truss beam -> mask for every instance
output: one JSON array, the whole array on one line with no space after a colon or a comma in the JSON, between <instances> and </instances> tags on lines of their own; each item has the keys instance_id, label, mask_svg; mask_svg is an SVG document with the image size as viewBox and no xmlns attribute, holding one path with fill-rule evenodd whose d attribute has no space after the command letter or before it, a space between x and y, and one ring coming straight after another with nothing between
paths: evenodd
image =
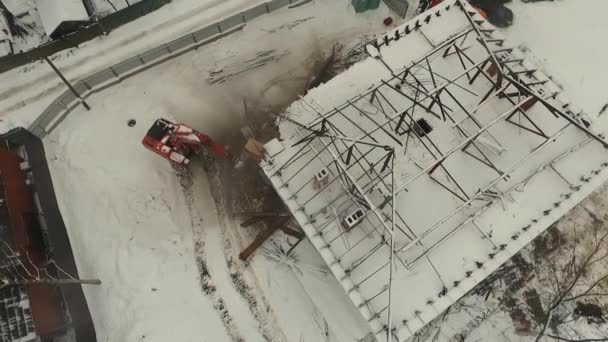
<instances>
[{"instance_id":1,"label":"truss beam","mask_svg":"<svg viewBox=\"0 0 608 342\"><path fill-rule=\"evenodd\" d=\"M543 150L552 142L565 132L565 131L571 124L567 124L551 136L550 139L545 140L528 154L517 162L506 171L504 176L498 177L490 183L476 195L458 207L446 216L434 224L422 234L412 241L404 246L398 249L399 252L405 252L410 249L424 238L430 234L448 220L470 204L474 200L478 199L483 192L493 187L505 177L510 174L541 151Z\"/></svg>"},{"instance_id":2,"label":"truss beam","mask_svg":"<svg viewBox=\"0 0 608 342\"><path fill-rule=\"evenodd\" d=\"M478 26L471 17L471 13L467 11L461 1L463 0L457 0L458 7L462 10L473 29L476 32L480 42L490 57L489 57L498 69L497 87L500 87L502 84L503 72L500 66L499 62L494 53L489 47ZM478 13L472 13L475 15Z\"/></svg>"},{"instance_id":3,"label":"truss beam","mask_svg":"<svg viewBox=\"0 0 608 342\"><path fill-rule=\"evenodd\" d=\"M399 188L397 192L401 192L406 186L410 184L425 173L430 173L438 167L452 154L456 151L460 149L466 148L471 142L477 138L484 132L495 124L509 115L523 105L528 99L533 98L530 96L513 108L500 115L473 135L462 142L448 152L444 155L438 160L427 167Z\"/></svg>"},{"instance_id":4,"label":"truss beam","mask_svg":"<svg viewBox=\"0 0 608 342\"><path fill-rule=\"evenodd\" d=\"M550 111L554 114L559 116L563 118L595 140L602 144L606 148L608 148L608 142L601 136L592 131L583 124L582 124L577 120L569 115L565 113L560 109L556 107L543 98L538 94L517 80L512 78L509 76L504 76L508 79L517 87L526 92L530 94L540 102Z\"/></svg>"}]
</instances>

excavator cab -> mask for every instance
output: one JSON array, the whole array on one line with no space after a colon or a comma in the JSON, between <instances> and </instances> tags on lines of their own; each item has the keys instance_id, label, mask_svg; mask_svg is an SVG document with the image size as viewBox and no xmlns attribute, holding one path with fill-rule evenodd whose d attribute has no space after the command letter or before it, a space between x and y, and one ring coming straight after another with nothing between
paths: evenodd
<instances>
[{"instance_id":1,"label":"excavator cab","mask_svg":"<svg viewBox=\"0 0 608 342\"><path fill-rule=\"evenodd\" d=\"M146 134L142 142L145 147L163 157L180 166L187 166L190 160L190 156L185 153L191 154L190 150L179 149L179 146L176 146L173 136L178 126L175 124L165 119L160 118L155 121Z\"/></svg>"}]
</instances>

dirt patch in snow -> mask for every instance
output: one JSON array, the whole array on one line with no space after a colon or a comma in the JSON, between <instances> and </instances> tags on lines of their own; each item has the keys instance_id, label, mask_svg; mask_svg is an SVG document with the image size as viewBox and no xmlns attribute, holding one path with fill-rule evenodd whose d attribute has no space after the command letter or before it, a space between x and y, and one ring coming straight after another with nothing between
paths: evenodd
<instances>
[{"instance_id":1,"label":"dirt patch in snow","mask_svg":"<svg viewBox=\"0 0 608 342\"><path fill-rule=\"evenodd\" d=\"M234 229L240 229L240 227L235 227L230 224L235 208L233 207L236 188L233 182L236 178L233 175L233 170L229 164L223 163L217 169L222 171L213 174L210 183L211 189L218 211L220 222L223 227L222 233L224 238L224 246L226 263L230 272L230 277L233 284L241 296L249 305L250 310L259 325L259 330L267 341L277 341L284 340L284 337L279 337L271 332L277 330L273 326L276 322L269 316L270 306L267 300L263 294L250 285L245 274L245 264L236 257L240 251L235 249L235 242Z\"/></svg>"},{"instance_id":2,"label":"dirt patch in snow","mask_svg":"<svg viewBox=\"0 0 608 342\"><path fill-rule=\"evenodd\" d=\"M195 239L194 249L196 257L196 262L199 269L201 288L204 294L210 297L212 301L214 310L215 310L227 333L233 342L246 342L236 326L232 316L228 310L224 301L217 292L215 285L211 276L207 262L204 256L205 247L204 240L199 236L204 228L202 218L196 214L197 210L194 206L194 199L191 186L184 189L186 198L191 214L193 230Z\"/></svg>"}]
</instances>

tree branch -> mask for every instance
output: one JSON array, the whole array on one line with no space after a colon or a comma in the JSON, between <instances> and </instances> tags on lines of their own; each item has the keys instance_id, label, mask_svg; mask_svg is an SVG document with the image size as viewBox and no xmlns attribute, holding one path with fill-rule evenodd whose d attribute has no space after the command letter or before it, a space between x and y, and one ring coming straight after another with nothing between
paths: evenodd
<instances>
[{"instance_id":1,"label":"tree branch","mask_svg":"<svg viewBox=\"0 0 608 342\"><path fill-rule=\"evenodd\" d=\"M585 296L599 284L599 283L608 278L608 273L593 283L588 289L581 294L569 298L562 300L565 302L575 300L581 297Z\"/></svg>"},{"instance_id":2,"label":"tree branch","mask_svg":"<svg viewBox=\"0 0 608 342\"><path fill-rule=\"evenodd\" d=\"M542 338L552 318L554 310L563 302L565 297L569 294L582 276L585 270L588 266L590 262L598 252L605 239L608 237L608 232L602 236L600 240L596 242L595 247L593 250L578 267L575 267L575 256L574 252L568 264L566 265L565 270L571 270L575 271L573 275L574 277L570 282L566 281L563 287L560 286L559 292L552 305L547 309L546 318L540 331L535 340L537 342ZM571 275L570 273L566 277L567 280ZM606 339L597 341L606 341ZM579 340L583 342L587 340Z\"/></svg>"},{"instance_id":3,"label":"tree branch","mask_svg":"<svg viewBox=\"0 0 608 342\"><path fill-rule=\"evenodd\" d=\"M608 233L605 233L596 245L594 249L588 256L582 264L578 268L574 278L566 288L566 290L558 299L556 304L553 309L564 299L567 294L571 292L573 288L583 274L589 263L597 253L603 242L608 236Z\"/></svg>"},{"instance_id":4,"label":"tree branch","mask_svg":"<svg viewBox=\"0 0 608 342\"><path fill-rule=\"evenodd\" d=\"M76 278L67 272L62 268L58 265L56 264L54 260L51 260L49 263L54 265L55 268L61 272L66 276L71 279L76 279Z\"/></svg>"},{"instance_id":5,"label":"tree branch","mask_svg":"<svg viewBox=\"0 0 608 342\"><path fill-rule=\"evenodd\" d=\"M544 335L544 333L548 325L551 320L553 312L553 309L549 309L551 310L548 310L546 319L540 331L535 340L535 342L538 342Z\"/></svg>"},{"instance_id":6,"label":"tree branch","mask_svg":"<svg viewBox=\"0 0 608 342\"><path fill-rule=\"evenodd\" d=\"M80 284L94 284L98 285L102 282L98 279L77 279L64 270L52 260L47 261L45 267L40 267L35 264L28 253L24 252L25 256L18 253L8 244L1 240L0 249L7 262L0 268L0 289L10 286L22 286L38 284L57 285ZM58 278L49 273L47 267L53 265L59 272L63 273L62 278Z\"/></svg>"}]
</instances>

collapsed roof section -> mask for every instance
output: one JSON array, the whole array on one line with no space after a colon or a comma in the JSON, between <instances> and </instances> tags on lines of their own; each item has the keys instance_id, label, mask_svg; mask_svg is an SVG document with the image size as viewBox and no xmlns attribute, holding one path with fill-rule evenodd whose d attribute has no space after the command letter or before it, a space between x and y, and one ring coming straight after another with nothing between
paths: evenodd
<instances>
[{"instance_id":1,"label":"collapsed roof section","mask_svg":"<svg viewBox=\"0 0 608 342\"><path fill-rule=\"evenodd\" d=\"M582 114L574 114L563 102L558 88L543 74L522 57L522 53L509 45L466 1L455 0L446 2L367 46L370 57L318 88L291 106L279 121L282 141L274 140L267 144L268 159L261 165L269 178L356 307L369 324L372 336L381 341L403 341L429 322L487 276L582 199L607 178L608 154L604 137L593 132L589 120Z\"/></svg>"}]
</instances>

